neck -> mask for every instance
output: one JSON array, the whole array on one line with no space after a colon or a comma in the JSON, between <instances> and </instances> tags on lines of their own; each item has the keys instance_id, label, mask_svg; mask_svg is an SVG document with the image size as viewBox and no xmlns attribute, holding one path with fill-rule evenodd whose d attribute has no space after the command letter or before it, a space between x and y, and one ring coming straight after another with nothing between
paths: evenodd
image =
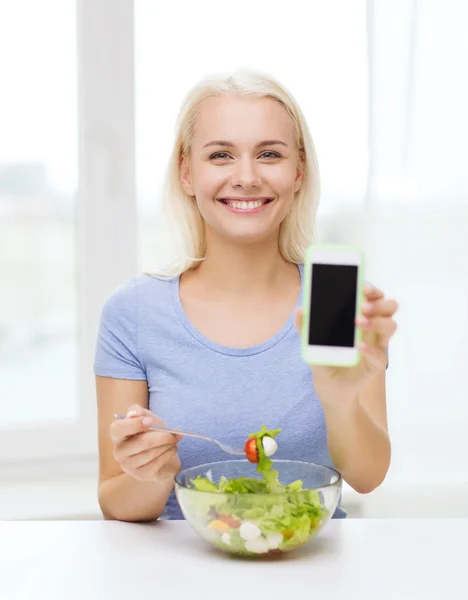
<instances>
[{"instance_id":1,"label":"neck","mask_svg":"<svg viewBox=\"0 0 468 600\"><path fill-rule=\"evenodd\" d=\"M210 289L212 293L228 294L259 295L270 292L287 277L297 276L297 268L284 260L279 251L277 237L254 244L240 244L207 236L207 242L205 260L201 262L194 273L199 282Z\"/></svg>"}]
</instances>

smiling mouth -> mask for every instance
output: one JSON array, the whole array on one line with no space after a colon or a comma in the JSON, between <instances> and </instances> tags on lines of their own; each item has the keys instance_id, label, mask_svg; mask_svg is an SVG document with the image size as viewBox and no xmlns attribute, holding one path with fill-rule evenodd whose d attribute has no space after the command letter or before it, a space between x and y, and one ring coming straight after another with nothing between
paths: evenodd
<instances>
[{"instance_id":1,"label":"smiling mouth","mask_svg":"<svg viewBox=\"0 0 468 600\"><path fill-rule=\"evenodd\" d=\"M253 199L227 198L219 198L218 201L232 208L239 209L250 210L255 209L268 204L273 201L273 198L257 198Z\"/></svg>"}]
</instances>

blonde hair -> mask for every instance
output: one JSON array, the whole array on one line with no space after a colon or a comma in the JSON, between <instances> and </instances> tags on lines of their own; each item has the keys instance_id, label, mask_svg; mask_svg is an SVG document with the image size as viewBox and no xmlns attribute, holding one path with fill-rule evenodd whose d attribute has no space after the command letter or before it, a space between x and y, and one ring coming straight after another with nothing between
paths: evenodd
<instances>
[{"instance_id":1,"label":"blonde hair","mask_svg":"<svg viewBox=\"0 0 468 600\"><path fill-rule=\"evenodd\" d=\"M163 222L170 237L171 254L164 261L164 266L151 272L151 275L162 278L172 278L192 268L204 258L205 248L204 222L197 205L185 192L180 181L180 170L181 160L189 157L194 128L200 106L206 99L223 95L235 95L272 98L284 106L291 118L296 135L297 146L304 165L304 173L301 187L296 193L291 209L280 225L279 238L279 250L285 260L292 263L301 263L304 259L306 248L313 242L315 218L319 195L319 173L315 147L306 121L299 106L289 92L273 78L263 74L242 70L230 75L209 76L198 83L189 91L181 108L177 122L175 140L167 169L163 191Z\"/></svg>"}]
</instances>

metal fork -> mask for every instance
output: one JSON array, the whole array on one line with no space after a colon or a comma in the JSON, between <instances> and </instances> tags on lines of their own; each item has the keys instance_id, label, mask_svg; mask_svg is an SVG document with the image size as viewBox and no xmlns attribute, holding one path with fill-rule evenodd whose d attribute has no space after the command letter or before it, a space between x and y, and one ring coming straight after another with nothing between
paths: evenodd
<instances>
[{"instance_id":1,"label":"metal fork","mask_svg":"<svg viewBox=\"0 0 468 600\"><path fill-rule=\"evenodd\" d=\"M227 453L232 455L245 456L245 452L244 448L234 447L209 436L197 433L185 432L185 431L157 426L150 426L148 430L163 432L177 434L179 435L201 439L215 443L220 449ZM126 417L122 415L118 414L114 414L115 419L125 419Z\"/></svg>"}]
</instances>

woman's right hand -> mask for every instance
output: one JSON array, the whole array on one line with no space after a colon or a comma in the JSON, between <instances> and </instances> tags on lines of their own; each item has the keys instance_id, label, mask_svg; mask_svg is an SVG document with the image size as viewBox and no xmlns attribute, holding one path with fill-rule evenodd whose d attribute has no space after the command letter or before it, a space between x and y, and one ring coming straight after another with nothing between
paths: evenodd
<instances>
[{"instance_id":1,"label":"woman's right hand","mask_svg":"<svg viewBox=\"0 0 468 600\"><path fill-rule=\"evenodd\" d=\"M177 450L177 444L183 436L148 430L150 426L158 426L167 427L163 421L152 412L138 405L134 405L129 408L125 419L117 420L110 425L110 435L114 445L114 457L123 471L139 481L157 481L174 477L179 472L181 465Z\"/></svg>"}]
</instances>

